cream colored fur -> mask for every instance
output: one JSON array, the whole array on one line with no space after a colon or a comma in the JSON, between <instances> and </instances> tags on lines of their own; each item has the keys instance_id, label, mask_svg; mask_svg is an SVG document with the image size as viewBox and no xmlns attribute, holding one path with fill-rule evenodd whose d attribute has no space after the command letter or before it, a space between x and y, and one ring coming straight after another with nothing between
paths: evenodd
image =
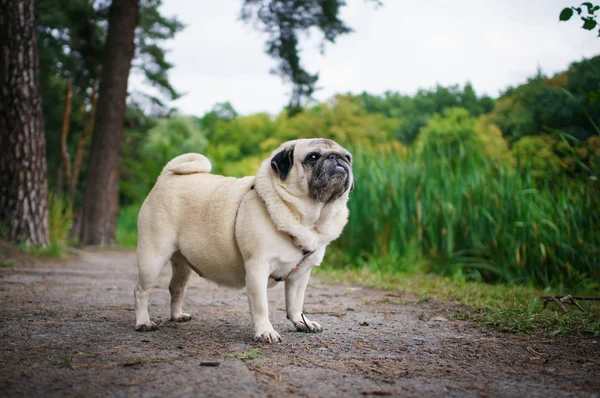
<instances>
[{"instance_id":1,"label":"cream colored fur","mask_svg":"<svg viewBox=\"0 0 600 398\"><path fill-rule=\"evenodd\" d=\"M170 161L164 168L155 185L143 204L138 217L138 248L139 282L135 290L136 318L136 330L147 331L157 329L148 314L148 300L151 288L162 269L170 259L174 272L169 288L172 296L171 315L173 320L182 321L191 319L190 315L182 311L183 294L192 269L202 277L221 285L247 289L254 330L255 340L275 342L281 339L270 323L268 313L267 288L277 284L269 275L284 276L295 266L303 256L298 246L315 252L285 282L287 316L299 330L321 331L321 326L302 315L304 295L312 266L320 265L327 245L340 235L348 217L348 191L334 201L325 204L309 199L306 175L301 163L303 158L314 146L313 140L296 140L284 144L262 163L255 177L235 178L209 174L211 164L207 158L199 154L184 154ZM271 160L275 154L290 145L294 146L294 164L284 182L271 167ZM289 235L296 237L295 243Z\"/></svg>"}]
</instances>

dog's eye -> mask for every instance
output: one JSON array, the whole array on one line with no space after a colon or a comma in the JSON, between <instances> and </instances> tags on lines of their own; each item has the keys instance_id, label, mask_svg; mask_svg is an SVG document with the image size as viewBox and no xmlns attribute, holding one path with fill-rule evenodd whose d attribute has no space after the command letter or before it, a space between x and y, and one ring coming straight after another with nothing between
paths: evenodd
<instances>
[{"instance_id":1,"label":"dog's eye","mask_svg":"<svg viewBox=\"0 0 600 398\"><path fill-rule=\"evenodd\" d=\"M351 155L347 155L345 156L349 163L352 163L352 159Z\"/></svg>"},{"instance_id":2,"label":"dog's eye","mask_svg":"<svg viewBox=\"0 0 600 398\"><path fill-rule=\"evenodd\" d=\"M319 157L320 155L317 153L311 153L307 155L306 160L309 161L316 161Z\"/></svg>"}]
</instances>

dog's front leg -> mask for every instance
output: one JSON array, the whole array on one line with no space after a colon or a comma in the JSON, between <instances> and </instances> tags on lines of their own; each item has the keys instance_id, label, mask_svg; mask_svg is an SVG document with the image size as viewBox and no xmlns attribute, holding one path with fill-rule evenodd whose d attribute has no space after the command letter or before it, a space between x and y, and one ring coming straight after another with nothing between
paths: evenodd
<instances>
[{"instance_id":1,"label":"dog's front leg","mask_svg":"<svg viewBox=\"0 0 600 398\"><path fill-rule=\"evenodd\" d=\"M310 277L311 269L309 269L297 277L286 280L285 285L286 307L287 315L288 319L292 322L298 331L317 333L322 331L322 327L319 323L309 320L303 313L303 308L305 291Z\"/></svg>"},{"instance_id":2,"label":"dog's front leg","mask_svg":"<svg viewBox=\"0 0 600 398\"><path fill-rule=\"evenodd\" d=\"M254 328L254 340L271 343L281 342L281 337L274 329L269 319L268 300L267 293L269 273L268 268L259 264L253 264L251 263L246 265L246 285L251 315L252 321Z\"/></svg>"}]
</instances>

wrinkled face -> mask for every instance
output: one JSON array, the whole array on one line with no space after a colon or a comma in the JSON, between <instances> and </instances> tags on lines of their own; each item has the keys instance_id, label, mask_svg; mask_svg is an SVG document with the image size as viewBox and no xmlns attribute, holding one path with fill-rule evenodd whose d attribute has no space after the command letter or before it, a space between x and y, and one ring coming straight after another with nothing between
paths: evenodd
<instances>
[{"instance_id":1,"label":"wrinkled face","mask_svg":"<svg viewBox=\"0 0 600 398\"><path fill-rule=\"evenodd\" d=\"M311 139L309 140L298 140L284 146L271 158L271 166L285 185L295 191L299 190L311 199L324 203L332 201L340 197L347 191L353 189L352 160L351 154L345 149L333 141L325 139Z\"/></svg>"}]
</instances>

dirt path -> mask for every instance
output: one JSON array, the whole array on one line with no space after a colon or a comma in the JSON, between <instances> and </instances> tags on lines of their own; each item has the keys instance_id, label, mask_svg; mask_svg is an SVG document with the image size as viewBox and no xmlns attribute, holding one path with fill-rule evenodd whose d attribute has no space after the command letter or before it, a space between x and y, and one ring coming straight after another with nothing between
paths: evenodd
<instances>
[{"instance_id":1,"label":"dirt path","mask_svg":"<svg viewBox=\"0 0 600 398\"><path fill-rule=\"evenodd\" d=\"M133 330L134 320L132 290L136 281L135 258L133 252L113 251L82 254L68 260L22 260L13 268L0 268L0 363L4 364L0 377L0 396L69 396L150 397L159 396L262 397L302 396L311 397L410 396L511 397L600 396L600 343L598 339L570 338L503 334L477 328L470 321L459 321L452 318L460 309L457 305L428 303L400 304L401 296L349 285L332 285L313 277L307 293L306 312L325 327L322 334L298 334L285 317L282 285L270 291L271 319L285 341L273 346L253 342L247 303L243 292L219 288L195 276L187 294L187 310L195 317L190 323L168 323L168 285L170 270L166 268L151 299L151 316L163 326L155 333L138 333ZM205 362L215 362L220 366L206 366Z\"/></svg>"}]
</instances>

